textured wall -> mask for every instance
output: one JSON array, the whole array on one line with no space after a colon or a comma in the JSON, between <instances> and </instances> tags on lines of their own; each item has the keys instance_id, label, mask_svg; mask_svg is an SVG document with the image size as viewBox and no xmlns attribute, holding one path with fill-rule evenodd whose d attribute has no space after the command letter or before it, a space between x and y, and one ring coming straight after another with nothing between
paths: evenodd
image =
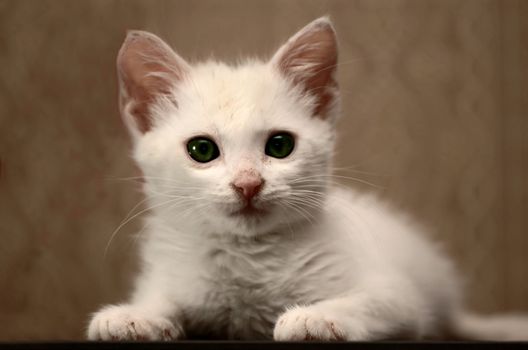
<instances>
[{"instance_id":1,"label":"textured wall","mask_svg":"<svg viewBox=\"0 0 528 350\"><path fill-rule=\"evenodd\" d=\"M435 229L435 237L444 243L467 277L469 304L484 312L518 309L528 311L528 218L528 140L528 68L528 23L520 21L528 15L528 2L515 0L313 1L132 1L0 0L0 340L29 339L80 339L88 314L103 303L119 301L125 297L134 263L134 240L131 234L142 227L137 220L122 229L104 254L110 235L141 196L135 184L119 179L137 174L127 155L129 143L116 108L115 56L127 28L151 30L164 38L186 58L203 59L211 56L232 61L243 54L267 55L297 29L320 15L330 14L336 23L341 45L340 81L345 98L337 165L361 170L341 172L375 184L379 189L349 180L350 186L379 192Z\"/></svg>"}]
</instances>

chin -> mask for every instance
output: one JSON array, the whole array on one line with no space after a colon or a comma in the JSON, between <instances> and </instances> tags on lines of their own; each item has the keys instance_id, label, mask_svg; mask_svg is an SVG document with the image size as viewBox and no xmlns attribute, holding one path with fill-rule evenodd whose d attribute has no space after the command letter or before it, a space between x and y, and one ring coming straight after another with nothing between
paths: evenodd
<instances>
[{"instance_id":1,"label":"chin","mask_svg":"<svg viewBox=\"0 0 528 350\"><path fill-rule=\"evenodd\" d=\"M273 209L261 210L245 210L227 211L223 210L211 215L212 220L209 224L211 225L214 232L227 235L231 234L237 236L253 237L269 233L274 231L281 225L280 214Z\"/></svg>"},{"instance_id":2,"label":"chin","mask_svg":"<svg viewBox=\"0 0 528 350\"><path fill-rule=\"evenodd\" d=\"M269 233L276 229L279 223L277 219L273 215L268 213L269 214L257 215L243 215L236 217L230 217L233 227L233 233L237 235L244 236L248 236L252 237Z\"/></svg>"}]
</instances>

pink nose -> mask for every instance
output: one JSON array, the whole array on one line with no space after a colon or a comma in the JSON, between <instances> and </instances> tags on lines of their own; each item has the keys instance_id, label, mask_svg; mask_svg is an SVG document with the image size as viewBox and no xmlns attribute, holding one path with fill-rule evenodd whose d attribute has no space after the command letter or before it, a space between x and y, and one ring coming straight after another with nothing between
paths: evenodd
<instances>
[{"instance_id":1,"label":"pink nose","mask_svg":"<svg viewBox=\"0 0 528 350\"><path fill-rule=\"evenodd\" d=\"M252 173L242 173L232 184L232 186L237 193L247 201L249 201L259 193L262 187L264 182L260 175Z\"/></svg>"}]
</instances>

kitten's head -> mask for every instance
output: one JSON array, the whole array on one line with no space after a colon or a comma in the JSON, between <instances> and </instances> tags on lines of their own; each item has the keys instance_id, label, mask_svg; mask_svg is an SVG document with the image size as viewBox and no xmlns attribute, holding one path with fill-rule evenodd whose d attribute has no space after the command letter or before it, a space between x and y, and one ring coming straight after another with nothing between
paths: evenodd
<instances>
[{"instance_id":1,"label":"kitten's head","mask_svg":"<svg viewBox=\"0 0 528 350\"><path fill-rule=\"evenodd\" d=\"M245 235L255 235L313 218L323 201L334 144L334 128L339 102L335 73L337 58L337 47L335 33L329 20L321 18L306 26L286 42L268 62L249 62L235 66L211 62L195 65L188 64L160 39L152 34L135 31L129 33L120 51L117 62L120 85L120 110L134 141L134 157L145 175L145 190L157 214L183 224L191 222L199 225L204 231Z\"/></svg>"}]
</instances>

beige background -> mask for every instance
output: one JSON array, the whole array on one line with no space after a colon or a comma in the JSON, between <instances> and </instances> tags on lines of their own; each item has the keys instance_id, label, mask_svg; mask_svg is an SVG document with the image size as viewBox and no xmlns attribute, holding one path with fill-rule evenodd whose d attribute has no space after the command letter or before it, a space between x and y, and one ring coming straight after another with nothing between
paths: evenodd
<instances>
[{"instance_id":1,"label":"beige background","mask_svg":"<svg viewBox=\"0 0 528 350\"><path fill-rule=\"evenodd\" d=\"M435 229L435 237L445 244L467 279L469 305L483 312L528 309L528 192L528 75L528 1L504 0L266 1L138 1L0 0L0 340L31 339L81 339L87 316L101 304L124 299L134 266L134 241L131 234L142 226L136 220L119 232L105 256L104 251L110 235L141 196L136 185L117 179L137 173L128 157L129 143L116 108L115 56L127 28L151 30L164 38L185 57L194 60L212 56L230 61L244 54L269 56L280 43L306 23L323 14L331 14L338 31L341 47L339 77L345 98L338 158L340 167L354 166L365 173L343 172L378 185L380 193ZM377 189L349 181L350 185L366 190Z\"/></svg>"}]
</instances>

